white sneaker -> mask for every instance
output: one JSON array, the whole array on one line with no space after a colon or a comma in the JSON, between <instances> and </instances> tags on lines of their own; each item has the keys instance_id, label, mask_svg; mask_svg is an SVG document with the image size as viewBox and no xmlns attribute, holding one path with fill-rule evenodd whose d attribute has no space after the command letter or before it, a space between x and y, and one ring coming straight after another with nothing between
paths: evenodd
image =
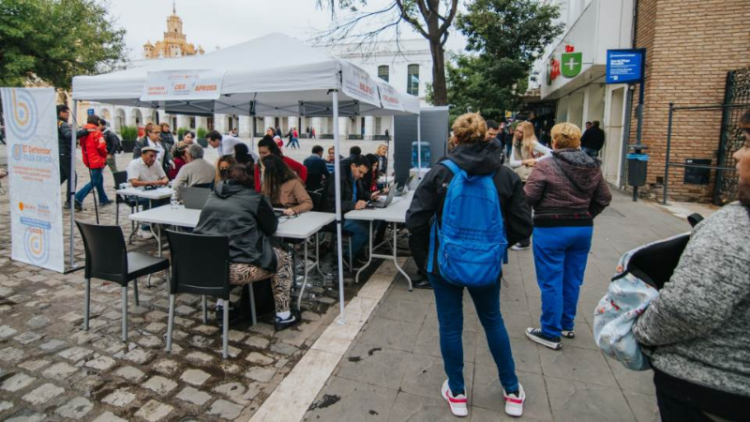
<instances>
[{"instance_id":1,"label":"white sneaker","mask_svg":"<svg viewBox=\"0 0 750 422\"><path fill-rule=\"evenodd\" d=\"M444 399L448 402L451 411L454 416L460 417L464 417L468 416L467 398L465 394L460 394L454 397L448 385L448 380L446 380L443 385L441 390L441 394Z\"/></svg>"},{"instance_id":2,"label":"white sneaker","mask_svg":"<svg viewBox=\"0 0 750 422\"><path fill-rule=\"evenodd\" d=\"M154 237L150 230L146 230L140 229L139 232L139 237L141 237L143 239L150 239Z\"/></svg>"},{"instance_id":3,"label":"white sneaker","mask_svg":"<svg viewBox=\"0 0 750 422\"><path fill-rule=\"evenodd\" d=\"M516 244L511 247L511 250L515 251L519 251L528 250L530 247L530 245L523 246L520 244Z\"/></svg>"},{"instance_id":4,"label":"white sneaker","mask_svg":"<svg viewBox=\"0 0 750 422\"><path fill-rule=\"evenodd\" d=\"M507 415L515 417L520 417L523 413L523 405L526 399L524 390L521 384L519 384L519 391L518 396L514 394L508 396L503 390L503 394L505 402L505 411Z\"/></svg>"}]
</instances>

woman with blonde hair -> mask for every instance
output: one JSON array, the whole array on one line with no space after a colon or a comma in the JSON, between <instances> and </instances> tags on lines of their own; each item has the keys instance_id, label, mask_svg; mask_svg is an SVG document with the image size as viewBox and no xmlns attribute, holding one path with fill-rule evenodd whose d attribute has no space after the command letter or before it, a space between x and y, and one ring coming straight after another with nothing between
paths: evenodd
<instances>
[{"instance_id":1,"label":"woman with blonde hair","mask_svg":"<svg viewBox=\"0 0 750 422\"><path fill-rule=\"evenodd\" d=\"M462 211L443 206L453 179L459 170L462 178L491 178L489 192L496 191L497 197L492 198L493 206L476 210L464 217L475 222L499 222L503 218L505 238L511 244L529 236L531 232L531 216L523 193L521 181L510 169L502 165L499 144L494 142L485 142L486 124L479 114L469 113L458 117L453 126L455 146L444 160L432 168L418 187L406 217L406 225L410 232L429 232L438 228ZM473 301L486 335L489 347L497 368L507 415L521 416L526 395L517 377L509 339L500 310L500 285L501 273L496 281L477 287L473 282L481 274L465 274L460 281L453 277L449 282L442 272L441 265L428 264L425 270L433 288L439 325L441 351L448 380L443 385L440 396L449 403L451 412L456 416L468 416L467 395L464 382L462 334L463 324L462 299L465 285ZM430 251L430 262L438 261L439 235L432 243L429 236L421 236L422 242L418 247ZM486 243L495 239L499 233L484 230L477 224L476 241ZM494 200L498 201L500 207L494 207ZM454 189L461 189L460 180Z\"/></svg>"},{"instance_id":2,"label":"woman with blonde hair","mask_svg":"<svg viewBox=\"0 0 750 422\"><path fill-rule=\"evenodd\" d=\"M526 183L530 174L537 164L538 161L550 155L551 150L537 141L533 124L527 121L516 124L513 132L512 145L509 163L511 167L521 179L522 183ZM529 249L531 243L529 237L512 246L511 249L517 251Z\"/></svg>"},{"instance_id":3,"label":"woman with blonde hair","mask_svg":"<svg viewBox=\"0 0 750 422\"><path fill-rule=\"evenodd\" d=\"M525 333L529 339L553 350L562 349L561 337L571 339L575 338L574 325L580 289L583 281L593 234L593 220L610 204L612 196L602 174L598 160L593 159L580 149L581 130L572 123L561 123L554 126L551 131L553 152L550 158L538 162L535 169L530 175L524 188L528 203L534 208L534 242L533 249L537 280L541 291L542 311L540 319L541 328L528 328Z\"/></svg>"}]
</instances>

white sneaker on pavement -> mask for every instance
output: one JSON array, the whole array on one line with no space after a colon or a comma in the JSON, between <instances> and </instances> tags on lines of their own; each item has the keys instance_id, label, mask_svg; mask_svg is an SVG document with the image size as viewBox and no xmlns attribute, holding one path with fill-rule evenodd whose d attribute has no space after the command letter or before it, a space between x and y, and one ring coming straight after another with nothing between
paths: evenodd
<instances>
[{"instance_id":1,"label":"white sneaker on pavement","mask_svg":"<svg viewBox=\"0 0 750 422\"><path fill-rule=\"evenodd\" d=\"M465 394L460 394L454 397L448 385L448 380L446 380L443 385L441 390L441 394L444 399L448 402L450 409L453 415L459 417L464 417L468 416L467 398Z\"/></svg>"},{"instance_id":2,"label":"white sneaker on pavement","mask_svg":"<svg viewBox=\"0 0 750 422\"><path fill-rule=\"evenodd\" d=\"M141 237L143 239L150 239L154 237L150 230L146 230L140 229L139 232L139 237Z\"/></svg>"},{"instance_id":3,"label":"white sneaker on pavement","mask_svg":"<svg viewBox=\"0 0 750 422\"><path fill-rule=\"evenodd\" d=\"M518 417L522 416L523 412L523 405L526 399L525 392L521 384L519 382L519 390L518 395L514 394L508 395L504 390L503 393L505 404L505 411L509 416Z\"/></svg>"}]
</instances>

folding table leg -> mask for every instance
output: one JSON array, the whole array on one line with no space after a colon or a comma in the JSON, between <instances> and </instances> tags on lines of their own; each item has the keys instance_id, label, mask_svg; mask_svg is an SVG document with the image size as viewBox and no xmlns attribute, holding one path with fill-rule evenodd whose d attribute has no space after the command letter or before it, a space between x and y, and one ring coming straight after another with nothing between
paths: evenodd
<instances>
[{"instance_id":1,"label":"folding table leg","mask_svg":"<svg viewBox=\"0 0 750 422\"><path fill-rule=\"evenodd\" d=\"M84 328L83 326L84 331L89 331L90 303L90 293L91 281L88 277L85 282L85 300L84 323Z\"/></svg>"},{"instance_id":2,"label":"folding table leg","mask_svg":"<svg viewBox=\"0 0 750 422\"><path fill-rule=\"evenodd\" d=\"M128 292L127 285L121 287L122 295L122 328L122 341L127 343L128 337L128 302L127 298Z\"/></svg>"},{"instance_id":3,"label":"folding table leg","mask_svg":"<svg viewBox=\"0 0 750 422\"><path fill-rule=\"evenodd\" d=\"M253 326L257 325L257 319L255 306L254 293L254 289L252 284L249 284L248 288L249 294L249 299L251 311L251 318L252 324Z\"/></svg>"},{"instance_id":4,"label":"folding table leg","mask_svg":"<svg viewBox=\"0 0 750 422\"><path fill-rule=\"evenodd\" d=\"M357 273L356 272L355 283L358 284L359 282L359 277L362 271L370 265L372 261L373 255L373 221L369 221L369 248L368 261L363 267L359 269Z\"/></svg>"},{"instance_id":5,"label":"folding table leg","mask_svg":"<svg viewBox=\"0 0 750 422\"><path fill-rule=\"evenodd\" d=\"M412 281L408 275L401 267L398 263L397 258L397 242L398 236L397 223L393 222L393 235L394 247L392 248L393 252L393 260L394 264L397 269L406 279L409 285L409 292L413 291Z\"/></svg>"},{"instance_id":6,"label":"folding table leg","mask_svg":"<svg viewBox=\"0 0 750 422\"><path fill-rule=\"evenodd\" d=\"M167 342L166 351L171 353L172 343L172 338L174 321L175 301L175 295L170 294L169 299L168 324L167 338Z\"/></svg>"},{"instance_id":7,"label":"folding table leg","mask_svg":"<svg viewBox=\"0 0 750 422\"><path fill-rule=\"evenodd\" d=\"M222 341L223 345L223 349L222 356L225 360L228 356L228 336L229 314L229 307L227 302L223 308L223 339Z\"/></svg>"},{"instance_id":8,"label":"folding table leg","mask_svg":"<svg viewBox=\"0 0 750 422\"><path fill-rule=\"evenodd\" d=\"M207 304L207 300L205 295L202 295L202 306L203 322L205 325L208 321Z\"/></svg>"}]
</instances>

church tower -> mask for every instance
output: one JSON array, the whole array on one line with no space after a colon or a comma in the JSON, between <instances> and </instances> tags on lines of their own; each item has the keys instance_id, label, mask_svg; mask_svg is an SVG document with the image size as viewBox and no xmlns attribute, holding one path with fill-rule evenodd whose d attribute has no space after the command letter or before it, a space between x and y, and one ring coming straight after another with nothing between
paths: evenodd
<instances>
[{"instance_id":1,"label":"church tower","mask_svg":"<svg viewBox=\"0 0 750 422\"><path fill-rule=\"evenodd\" d=\"M144 56L147 59L164 58L173 58L201 54L205 53L202 48L196 49L194 45L187 42L187 38L183 31L183 24L182 20L176 13L176 5L173 0L173 12L167 19L167 31L163 33L163 40L157 41L155 45L151 45L150 42L144 45Z\"/></svg>"}]
</instances>

